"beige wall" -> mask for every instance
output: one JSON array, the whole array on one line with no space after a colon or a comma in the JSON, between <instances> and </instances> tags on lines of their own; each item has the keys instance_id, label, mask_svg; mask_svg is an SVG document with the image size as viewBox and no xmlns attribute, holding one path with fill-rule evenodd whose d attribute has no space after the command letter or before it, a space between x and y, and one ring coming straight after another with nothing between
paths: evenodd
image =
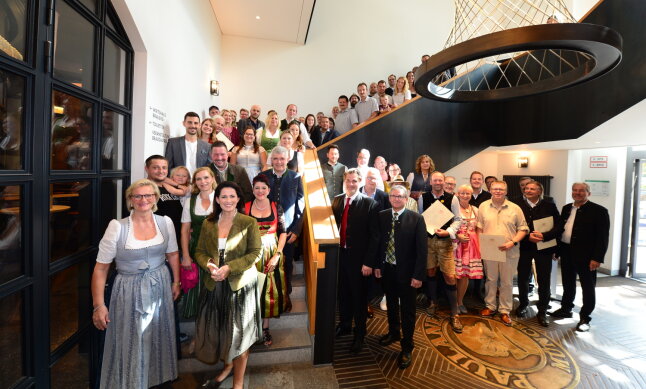
<instances>
[{"instance_id":1,"label":"beige wall","mask_svg":"<svg viewBox=\"0 0 646 389\"><path fill-rule=\"evenodd\" d=\"M182 125L183 115L188 111L194 111L203 116L211 104L220 105L220 99L209 94L209 81L221 79L221 33L209 1L191 0L180 1L168 0L157 0L153 6L149 2L138 0L112 0L113 4L122 21L135 50L135 65L132 146L132 180L143 177L143 166L146 157L153 154L163 154L165 149L164 138L182 135L184 131ZM152 116L157 109L157 117Z\"/></svg>"},{"instance_id":2,"label":"beige wall","mask_svg":"<svg viewBox=\"0 0 646 389\"><path fill-rule=\"evenodd\" d=\"M231 36L224 36L222 46L222 67L223 71L222 102L226 107L248 107L252 104L260 104L263 110L262 119L270 108L277 110L282 118L288 103L297 103L301 115L322 111L328 114L340 95L356 92L356 85L362 81L368 82L387 78L390 73L402 75L421 62L421 54L432 54L442 49L453 22L453 6L451 1L410 0L405 2L395 2L388 0L353 1L328 0L316 2L306 45Z\"/></svg>"}]
</instances>

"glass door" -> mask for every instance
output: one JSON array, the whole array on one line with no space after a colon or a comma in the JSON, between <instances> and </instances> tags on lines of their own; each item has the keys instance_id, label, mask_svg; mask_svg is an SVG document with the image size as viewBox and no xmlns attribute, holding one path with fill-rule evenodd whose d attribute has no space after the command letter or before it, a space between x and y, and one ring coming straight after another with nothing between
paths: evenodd
<instances>
[{"instance_id":1,"label":"glass door","mask_svg":"<svg viewBox=\"0 0 646 389\"><path fill-rule=\"evenodd\" d=\"M632 218L631 255L631 274L633 278L646 278L646 160L642 159L635 162L635 173Z\"/></svg>"}]
</instances>

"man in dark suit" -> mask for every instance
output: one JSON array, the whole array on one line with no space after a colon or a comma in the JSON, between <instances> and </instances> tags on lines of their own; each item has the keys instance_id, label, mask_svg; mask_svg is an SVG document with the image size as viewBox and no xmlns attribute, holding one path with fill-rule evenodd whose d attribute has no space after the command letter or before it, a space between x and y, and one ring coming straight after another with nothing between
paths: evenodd
<instances>
[{"instance_id":1,"label":"man in dark suit","mask_svg":"<svg viewBox=\"0 0 646 389\"><path fill-rule=\"evenodd\" d=\"M257 130L265 127L265 123L259 119L261 112L261 107L258 105L252 105L249 112L249 117L240 119L237 124L237 128L241 139L245 130L250 126Z\"/></svg>"},{"instance_id":2,"label":"man in dark suit","mask_svg":"<svg viewBox=\"0 0 646 389\"><path fill-rule=\"evenodd\" d=\"M491 199L492 196L490 192L484 190L483 187L484 181L484 177L482 173L478 171L473 171L470 176L470 184L473 190L472 200L470 200L470 204L478 208L484 201Z\"/></svg>"},{"instance_id":3,"label":"man in dark suit","mask_svg":"<svg viewBox=\"0 0 646 389\"><path fill-rule=\"evenodd\" d=\"M339 134L335 129L330 130L330 125L329 118L323 116L320 121L320 125L319 129L313 130L311 136L311 140L314 146L318 147L325 143L329 142L339 136Z\"/></svg>"},{"instance_id":4,"label":"man in dark suit","mask_svg":"<svg viewBox=\"0 0 646 389\"><path fill-rule=\"evenodd\" d=\"M561 221L562 229L560 250L564 293L562 299L561 308L549 314L554 317L563 318L572 317L572 311L576 290L576 278L578 274L583 296L583 303L579 315L580 319L576 327L577 331L585 332L590 330L591 314L595 308L596 298L595 294L596 278L596 271L603 261L608 247L610 222L607 208L588 200L590 193L590 186L586 183L573 183L572 188L572 197L574 202L564 206L561 213Z\"/></svg>"},{"instance_id":5,"label":"man in dark suit","mask_svg":"<svg viewBox=\"0 0 646 389\"><path fill-rule=\"evenodd\" d=\"M213 171L217 184L219 184L224 181L232 181L238 184L241 188L245 202L253 200L253 195L250 180L244 167L230 164L228 162L228 152L226 144L220 141L216 141L211 146L211 158L213 162L208 166Z\"/></svg>"},{"instance_id":6,"label":"man in dark suit","mask_svg":"<svg viewBox=\"0 0 646 389\"><path fill-rule=\"evenodd\" d=\"M361 178L360 172L356 169L349 169L344 175L345 193L336 196L333 201L332 208L338 226L340 230L340 252L338 276L339 280L339 290L338 294L340 322L337 328L337 336L350 333L353 319L355 324L354 333L354 340L350 351L355 354L359 353L363 347L366 330L367 311L366 309L368 282L366 278L372 274L373 264L377 246L377 232L376 228L377 204L374 200L361 194L358 189Z\"/></svg>"},{"instance_id":7,"label":"man in dark suit","mask_svg":"<svg viewBox=\"0 0 646 389\"><path fill-rule=\"evenodd\" d=\"M391 207L387 193L377 188L377 183L381 181L381 177L379 171L375 168L368 168L364 182L365 185L361 188L360 192L366 196L372 198L377 203L377 207L378 211L382 211Z\"/></svg>"},{"instance_id":8,"label":"man in dark suit","mask_svg":"<svg viewBox=\"0 0 646 389\"><path fill-rule=\"evenodd\" d=\"M287 242L284 248L286 280L288 295L292 292L291 281L293 266L294 244L301 233L303 223L304 201L304 195L301 176L292 170L287 169L288 150L281 146L277 146L271 151L270 160L273 168L259 173L267 176L270 184L270 190L269 199L280 204L283 209L287 234ZM286 310L291 311L291 300L287 297Z\"/></svg>"},{"instance_id":9,"label":"man in dark suit","mask_svg":"<svg viewBox=\"0 0 646 389\"><path fill-rule=\"evenodd\" d=\"M526 314L529 303L529 282L531 277L532 261L535 263L538 283L538 291L539 295L537 321L541 326L548 327L546 313L550 299L550 292L552 261L552 257L558 247L539 248L536 243L543 242L548 242L555 239L560 232L560 221L558 211L554 203L546 201L542 198L543 187L538 181L530 180L524 184L524 200L518 203L525 217L530 232L520 243L520 256L517 268L518 274L518 295L520 304L516 310L516 316L521 317ZM540 232L535 229L534 221L552 217L553 227L550 231Z\"/></svg>"},{"instance_id":10,"label":"man in dark suit","mask_svg":"<svg viewBox=\"0 0 646 389\"><path fill-rule=\"evenodd\" d=\"M206 142L197 138L197 132L200 125L200 119L198 114L194 112L189 112L185 114L183 124L186 130L185 136L170 138L166 146L165 157L168 162L168 167L169 171L178 166L186 166L191 174L199 167L207 166L210 162L209 155L209 151L210 145Z\"/></svg>"},{"instance_id":11,"label":"man in dark suit","mask_svg":"<svg viewBox=\"0 0 646 389\"><path fill-rule=\"evenodd\" d=\"M413 338L415 319L416 288L420 288L425 277L427 252L427 235L425 222L421 215L405 209L409 194L405 187L395 184L391 189L389 196L392 208L380 212L378 216L378 235L379 243L375 267L375 277L383 279L383 287L386 295L389 332L380 338L380 344L386 346L400 339L401 351L398 357L398 364L401 370L407 368L412 363ZM400 338L400 305L401 307L401 326L404 336Z\"/></svg>"}]
</instances>

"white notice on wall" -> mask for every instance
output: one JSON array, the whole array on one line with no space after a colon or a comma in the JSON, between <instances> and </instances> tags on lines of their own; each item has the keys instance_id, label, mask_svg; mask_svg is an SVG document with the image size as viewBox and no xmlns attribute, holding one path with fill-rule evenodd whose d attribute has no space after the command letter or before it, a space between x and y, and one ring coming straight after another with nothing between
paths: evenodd
<instances>
[{"instance_id":1,"label":"white notice on wall","mask_svg":"<svg viewBox=\"0 0 646 389\"><path fill-rule=\"evenodd\" d=\"M610 181L604 180L584 180L590 187L591 195L594 196L608 197L610 194Z\"/></svg>"},{"instance_id":2,"label":"white notice on wall","mask_svg":"<svg viewBox=\"0 0 646 389\"><path fill-rule=\"evenodd\" d=\"M152 141L157 142L164 144L168 141L170 131L167 120L165 112L155 107L149 106L147 113L147 121L148 133L150 133Z\"/></svg>"}]
</instances>

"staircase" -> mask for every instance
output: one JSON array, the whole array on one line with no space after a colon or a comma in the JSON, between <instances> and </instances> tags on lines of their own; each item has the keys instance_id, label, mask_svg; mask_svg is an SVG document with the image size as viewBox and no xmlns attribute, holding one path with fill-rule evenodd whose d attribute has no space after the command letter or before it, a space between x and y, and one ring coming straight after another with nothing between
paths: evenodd
<instances>
[{"instance_id":1,"label":"staircase","mask_svg":"<svg viewBox=\"0 0 646 389\"><path fill-rule=\"evenodd\" d=\"M308 332L307 325L308 318L307 313L305 281L303 275L303 261L296 261L294 265L294 273L292 281L292 291L291 298L293 307L291 312L284 314L279 318L270 319L270 329L274 343L269 347L265 347L262 343L254 345L250 350L248 366L261 366L292 363L312 362L312 339ZM197 360L191 352L190 344L195 334L195 321L185 321L180 323L180 331L190 336L190 340L182 344L182 357L179 361L180 373L194 373L208 371L212 372L216 370L218 365L210 365Z\"/></svg>"}]
</instances>

